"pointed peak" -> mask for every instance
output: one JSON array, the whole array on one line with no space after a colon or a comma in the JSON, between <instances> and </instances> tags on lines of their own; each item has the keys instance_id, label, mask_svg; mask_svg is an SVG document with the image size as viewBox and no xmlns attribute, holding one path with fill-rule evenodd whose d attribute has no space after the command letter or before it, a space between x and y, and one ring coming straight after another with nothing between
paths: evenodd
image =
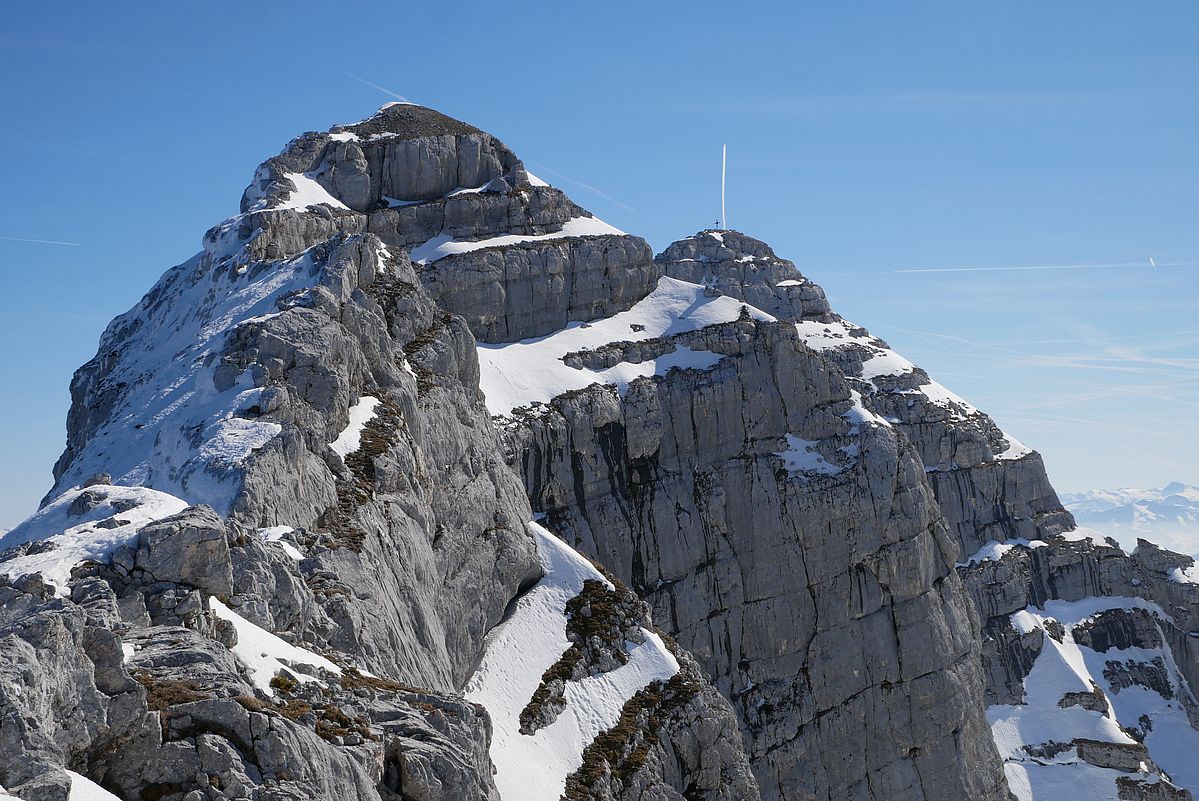
<instances>
[{"instance_id":1,"label":"pointed peak","mask_svg":"<svg viewBox=\"0 0 1199 801\"><path fill-rule=\"evenodd\" d=\"M430 108L406 101L393 101L385 104L369 117L353 124L333 126L330 133L335 134L349 133L361 138L379 137L413 139L445 135L464 135L484 133L480 129Z\"/></svg>"},{"instance_id":2,"label":"pointed peak","mask_svg":"<svg viewBox=\"0 0 1199 801\"><path fill-rule=\"evenodd\" d=\"M695 258L702 254L710 260L721 260L744 257L777 259L775 252L768 244L733 229L707 228L673 243L658 255L658 259Z\"/></svg>"}]
</instances>

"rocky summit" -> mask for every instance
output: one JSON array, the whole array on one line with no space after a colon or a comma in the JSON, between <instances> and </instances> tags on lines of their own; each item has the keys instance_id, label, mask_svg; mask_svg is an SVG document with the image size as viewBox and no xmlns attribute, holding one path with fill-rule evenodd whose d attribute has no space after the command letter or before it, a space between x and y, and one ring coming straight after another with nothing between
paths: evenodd
<instances>
[{"instance_id":1,"label":"rocky summit","mask_svg":"<svg viewBox=\"0 0 1199 801\"><path fill-rule=\"evenodd\" d=\"M645 241L606 224L536 176L495 136L421 106L391 103L364 121L298 137L257 169L236 215L207 230L201 252L167 272L134 308L114 320L72 382L66 446L40 511L0 539L0 794L23 799L485 801L923 801L1035 799L1190 799L1199 789L1199 572L1192 559L1142 541L1131 550L1077 526L1050 484L1039 455L865 329L836 315L822 289L764 243L732 230L701 230L655 255Z\"/></svg>"}]
</instances>

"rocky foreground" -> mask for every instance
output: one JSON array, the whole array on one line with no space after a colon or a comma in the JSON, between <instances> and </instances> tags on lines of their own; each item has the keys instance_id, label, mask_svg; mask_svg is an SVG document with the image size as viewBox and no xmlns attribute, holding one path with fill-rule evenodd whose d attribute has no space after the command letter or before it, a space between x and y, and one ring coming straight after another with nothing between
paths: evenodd
<instances>
[{"instance_id":1,"label":"rocky foreground","mask_svg":"<svg viewBox=\"0 0 1199 801\"><path fill-rule=\"evenodd\" d=\"M944 799L1184 799L1198 789L1199 585L1192 560L1143 543L1130 553L1076 528L1049 483L1039 456L867 331L835 315L821 289L765 244L734 231L700 231L654 256L646 242L609 226L533 175L492 135L423 107L392 103L365 121L299 137L258 169L236 215L207 231L202 252L168 272L134 309L113 321L72 383L67 445L41 511L0 539L0 777L7 792L24 799L394 799L401 801Z\"/></svg>"}]
</instances>

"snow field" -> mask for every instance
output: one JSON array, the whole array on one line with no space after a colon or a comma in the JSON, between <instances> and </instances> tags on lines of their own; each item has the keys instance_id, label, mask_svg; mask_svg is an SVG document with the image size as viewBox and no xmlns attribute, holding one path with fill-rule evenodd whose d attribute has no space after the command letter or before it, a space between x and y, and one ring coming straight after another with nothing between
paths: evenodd
<instances>
[{"instance_id":1,"label":"snow field","mask_svg":"<svg viewBox=\"0 0 1199 801\"><path fill-rule=\"evenodd\" d=\"M539 583L518 600L509 618L489 633L482 660L463 691L469 700L482 704L490 714L494 726L490 755L496 767L495 783L504 801L559 801L568 775L582 765L582 753L596 736L616 723L622 707L636 692L656 680L666 681L678 672L679 664L654 632L644 631L646 642L632 646L628 663L610 672L566 684L566 707L555 722L531 735L520 734L519 716L540 684L543 675L571 645L566 636L566 603L582 591L585 580L608 581L583 557L534 521L528 527L536 539L545 574Z\"/></svg>"},{"instance_id":2,"label":"snow field","mask_svg":"<svg viewBox=\"0 0 1199 801\"><path fill-rule=\"evenodd\" d=\"M664 374L675 367L709 369L723 358L718 354L679 347L673 352L638 364L623 362L607 369L595 370L568 366L562 359L569 353L602 347L615 342L648 340L701 329L705 326L737 320L744 303L725 296L706 297L702 286L663 276L655 290L630 309L607 318L587 323L572 323L557 332L512 343L478 345L482 388L491 415L508 416L515 409L537 402L544 403L563 393L599 383L614 385L623 393L630 382L640 377ZM758 320L775 320L772 316L750 307L751 317Z\"/></svg>"}]
</instances>

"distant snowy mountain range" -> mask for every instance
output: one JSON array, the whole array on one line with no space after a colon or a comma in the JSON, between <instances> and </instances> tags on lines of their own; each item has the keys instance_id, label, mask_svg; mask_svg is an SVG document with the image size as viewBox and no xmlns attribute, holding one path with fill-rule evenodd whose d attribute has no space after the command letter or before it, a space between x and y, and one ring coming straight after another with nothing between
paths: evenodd
<instances>
[{"instance_id":1,"label":"distant snowy mountain range","mask_svg":"<svg viewBox=\"0 0 1199 801\"><path fill-rule=\"evenodd\" d=\"M1161 488L1100 490L1061 495L1061 499L1080 525L1096 529L1117 539L1126 550L1135 547L1137 538L1147 539L1165 548L1190 555L1199 555L1199 487L1173 481Z\"/></svg>"}]
</instances>

